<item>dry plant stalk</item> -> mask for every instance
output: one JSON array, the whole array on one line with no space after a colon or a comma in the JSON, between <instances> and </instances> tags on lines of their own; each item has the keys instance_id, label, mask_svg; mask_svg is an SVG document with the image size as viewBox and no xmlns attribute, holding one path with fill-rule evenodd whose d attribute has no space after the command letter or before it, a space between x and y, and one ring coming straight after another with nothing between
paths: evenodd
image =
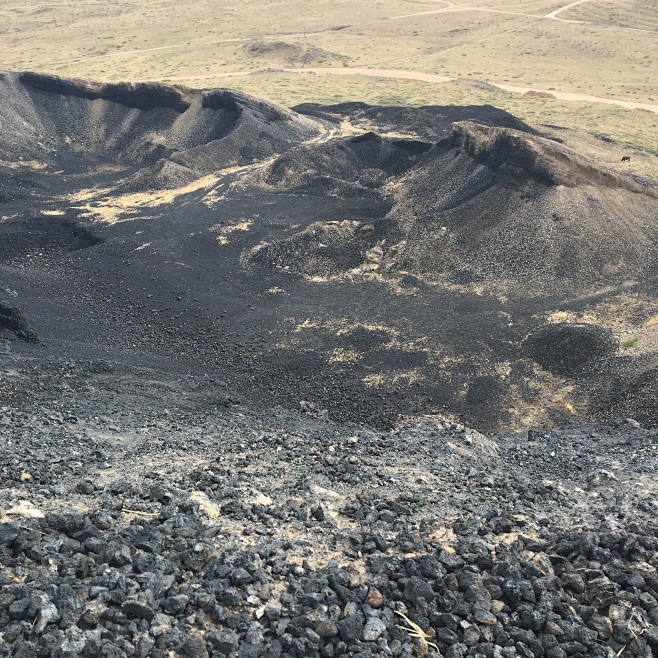
<instances>
[{"instance_id":1,"label":"dry plant stalk","mask_svg":"<svg viewBox=\"0 0 658 658\"><path fill-rule=\"evenodd\" d=\"M401 612L396 610L395 613L402 617L409 625L409 628L405 627L401 625L400 628L408 633L412 637L422 640L427 645L433 648L440 654L440 651L438 647L435 643L429 641L427 634L423 630L423 629L411 620L408 616Z\"/></svg>"},{"instance_id":2,"label":"dry plant stalk","mask_svg":"<svg viewBox=\"0 0 658 658\"><path fill-rule=\"evenodd\" d=\"M144 512L123 507L121 510L124 513L128 514L132 514L142 516L153 517L158 516L158 513L152 513Z\"/></svg>"}]
</instances>

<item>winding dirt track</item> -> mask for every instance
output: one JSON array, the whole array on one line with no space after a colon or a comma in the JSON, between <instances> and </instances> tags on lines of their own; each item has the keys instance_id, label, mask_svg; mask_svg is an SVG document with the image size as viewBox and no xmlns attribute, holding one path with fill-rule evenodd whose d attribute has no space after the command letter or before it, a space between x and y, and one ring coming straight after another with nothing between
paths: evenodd
<instances>
[{"instance_id":1,"label":"winding dirt track","mask_svg":"<svg viewBox=\"0 0 658 658\"><path fill-rule=\"evenodd\" d=\"M562 6L547 14L534 14L482 7L461 6L447 0L436 0L445 6L440 8L418 12L383 17L363 23L345 26L345 29L363 26L379 22L400 20L422 16L458 12L478 12L495 13L532 18L553 20L570 23L589 24L596 24L592 21L559 18L559 14L578 5L586 3L591 0L578 0ZM330 28L309 32L269 34L253 38L241 38L225 39L204 44L207 45L219 45L237 42L252 42L260 39L275 40L284 37L295 37L302 38L336 31L335 26ZM184 43L126 51L120 51L87 57L68 59L65 63L83 62L103 58L137 54L154 51L182 48L188 45ZM652 33L656 33L655 31L612 24L604 24L608 27L618 29ZM47 63L62 63L62 60L53 60Z\"/></svg>"},{"instance_id":2,"label":"winding dirt track","mask_svg":"<svg viewBox=\"0 0 658 658\"><path fill-rule=\"evenodd\" d=\"M363 75L373 77L410 80L437 83L441 84L455 80L455 77L450 77L413 71L404 71L385 69L379 69L343 67L319 67L315 68L286 68L282 70L286 72L297 73L332 74L335 75Z\"/></svg>"},{"instance_id":3,"label":"winding dirt track","mask_svg":"<svg viewBox=\"0 0 658 658\"><path fill-rule=\"evenodd\" d=\"M365 75L375 77L441 83L449 82L458 79L455 78L409 71L380 69L354 68L327 68L290 68L282 69L286 72L297 73L332 74L337 75ZM579 101L617 105L629 109L642 109L658 113L658 105L641 103L575 93L534 89L527 87L494 83L485 81L493 86L506 91L524 94L530 91L549 94L557 99L569 101Z\"/></svg>"},{"instance_id":4,"label":"winding dirt track","mask_svg":"<svg viewBox=\"0 0 658 658\"><path fill-rule=\"evenodd\" d=\"M581 4L588 2L590 0L577 0L569 4L563 6L545 15L544 18L557 19L557 15L562 12Z\"/></svg>"},{"instance_id":5,"label":"winding dirt track","mask_svg":"<svg viewBox=\"0 0 658 658\"><path fill-rule=\"evenodd\" d=\"M360 75L381 78L418 81L441 84L456 80L457 78L404 70L337 67L318 67L316 68L285 68L280 70L287 73L310 74L325 74L349 76ZM486 81L490 85L509 92L524 94L530 91L549 94L557 99L575 102L586 102L615 105L628 109L641 109L658 113L658 105L634 102L617 99L560 91L535 89L527 87L494 83ZM212 78L228 78L245 76L265 72L272 69L259 69L250 71L212 74L214 75L170 77L157 79L153 81L180 82L186 82L204 80Z\"/></svg>"}]
</instances>

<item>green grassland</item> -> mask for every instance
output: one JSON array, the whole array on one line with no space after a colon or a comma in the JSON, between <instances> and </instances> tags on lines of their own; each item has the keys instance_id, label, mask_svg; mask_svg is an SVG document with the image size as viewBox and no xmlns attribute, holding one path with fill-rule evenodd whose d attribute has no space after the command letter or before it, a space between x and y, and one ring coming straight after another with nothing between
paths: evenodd
<instances>
[{"instance_id":1,"label":"green grassland","mask_svg":"<svg viewBox=\"0 0 658 658\"><path fill-rule=\"evenodd\" d=\"M553 124L615 139L623 146L658 153L658 112L585 101L569 101L509 92L473 81L592 96L658 106L658 17L653 0L586 0L575 5L569 0L394 0L318 0L312 4L298 0L244 0L240 3L214 0L139 0L63 0L51 3L40 0L7 0L0 5L0 56L4 69L35 70L98 80L158 80L198 87L230 86L289 105L304 101L333 102L352 100L389 104L495 104L535 124ZM378 69L439 75L457 79L446 83L376 77L288 72L282 69L336 67ZM632 160L638 174L652 175L656 163L639 157ZM616 151L610 153L611 163L619 155Z\"/></svg>"}]
</instances>

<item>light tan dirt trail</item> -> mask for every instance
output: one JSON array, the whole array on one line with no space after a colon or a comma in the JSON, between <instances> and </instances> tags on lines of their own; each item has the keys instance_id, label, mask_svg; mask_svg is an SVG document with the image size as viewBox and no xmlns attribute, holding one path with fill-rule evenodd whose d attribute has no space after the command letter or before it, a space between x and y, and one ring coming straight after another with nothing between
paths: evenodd
<instances>
[{"instance_id":1,"label":"light tan dirt trail","mask_svg":"<svg viewBox=\"0 0 658 658\"><path fill-rule=\"evenodd\" d=\"M418 81L441 84L458 79L457 78L424 73L413 71L382 69L335 67L318 67L316 68L285 68L280 70L286 73L348 75L361 75L381 78ZM629 109L644 109L658 114L658 105L628 101L569 92L535 89L521 86L492 83L487 81L487 83L500 89L516 93L524 94L530 91L550 94L557 99L578 102L587 102L616 105ZM181 81L205 80L211 78L222 78L239 77L264 72L269 69L260 69L251 71L211 74L200 76L182 76L178 78L163 78L163 80L174 82Z\"/></svg>"}]
</instances>

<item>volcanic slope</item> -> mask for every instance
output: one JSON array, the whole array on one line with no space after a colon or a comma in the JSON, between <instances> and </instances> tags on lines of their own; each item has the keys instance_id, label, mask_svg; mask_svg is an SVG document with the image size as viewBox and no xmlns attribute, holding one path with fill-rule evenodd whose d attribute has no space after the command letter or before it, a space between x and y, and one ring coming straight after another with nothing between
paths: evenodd
<instances>
[{"instance_id":1,"label":"volcanic slope","mask_svg":"<svg viewBox=\"0 0 658 658\"><path fill-rule=\"evenodd\" d=\"M211 373L217 383L219 399L241 399L312 409L336 417L388 427L401 414L449 412L486 431L559 422L575 416L634 415L647 424L657 424L656 391L657 354L656 280L658 188L651 182L611 172L504 112L491 107L374 108L360 104L325 107L306 105L290 110L228 90L192 90L152 84L102 85L35 74L5 73L0 80L0 217L0 305L13 320L3 324L8 350L23 358L103 360L175 371Z\"/></svg>"}]
</instances>

